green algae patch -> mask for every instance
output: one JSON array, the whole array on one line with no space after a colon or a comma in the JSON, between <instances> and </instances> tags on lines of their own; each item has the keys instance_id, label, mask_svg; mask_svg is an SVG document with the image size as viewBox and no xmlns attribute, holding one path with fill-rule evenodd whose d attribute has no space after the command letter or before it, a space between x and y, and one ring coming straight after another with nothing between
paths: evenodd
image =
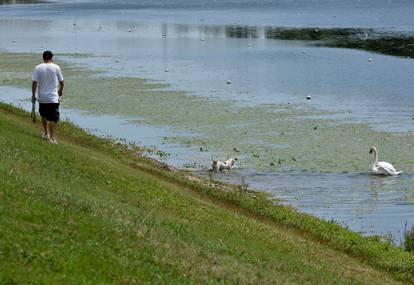
<instances>
[{"instance_id":1,"label":"green algae patch","mask_svg":"<svg viewBox=\"0 0 414 285\"><path fill-rule=\"evenodd\" d=\"M16 53L0 52L0 86L31 87L31 75L34 67L42 62L42 54L22 53ZM99 71L94 71L86 69L85 67L78 64L70 63L66 60L60 60L59 54L54 56L54 62L60 66L64 72L64 79L70 81L76 80L81 78L90 77L102 73ZM73 59L87 55L72 54L74 55L62 55L65 57Z\"/></svg>"},{"instance_id":2,"label":"green algae patch","mask_svg":"<svg viewBox=\"0 0 414 285\"><path fill-rule=\"evenodd\" d=\"M203 131L206 135L201 138L197 137L190 140L186 137L175 138L180 142L188 144L194 144L194 150L207 145L209 152L220 154L225 157L239 157L243 167L269 171L279 171L289 169L294 169L329 172L365 172L369 171L373 158L368 152L371 145L375 145L381 150L380 157L393 163L397 168L401 168L407 172L413 172L412 162L414 157L411 151L414 139L412 134L398 134L375 131L367 125L347 122L340 122L333 120L297 119L300 109L283 112L275 112L273 108L249 108L233 115L232 121L238 121L241 125L225 126L221 125L204 127ZM308 109L301 112L310 112Z\"/></svg>"},{"instance_id":3,"label":"green algae patch","mask_svg":"<svg viewBox=\"0 0 414 285\"><path fill-rule=\"evenodd\" d=\"M214 97L208 98L189 94L185 92L168 90L168 84L134 77L107 77L105 73L86 69L82 66L72 64L68 61L56 62L62 66L66 84L64 95L62 102L65 108L83 110L92 114L105 114L121 116L129 119L129 123L166 127L178 135L164 139L165 143L179 143L194 153L194 160L199 159L207 166L211 160L205 161L205 152L209 152L211 157L217 158L238 157L242 167L270 171L282 171L292 169L328 172L369 172L373 158L368 152L371 146L376 146L382 159L390 162L406 172L414 172L414 153L412 149L414 138L412 133L396 133L375 131L368 124L356 123L349 119L335 119L335 114L329 112L316 110L305 104L267 104L256 106L241 106L232 101ZM17 54L3 53L0 65L0 75L8 80L1 81L1 85L30 86L30 73L39 56L27 54ZM203 157L196 154L203 153Z\"/></svg>"},{"instance_id":4,"label":"green algae patch","mask_svg":"<svg viewBox=\"0 0 414 285\"><path fill-rule=\"evenodd\" d=\"M388 32L379 30L359 28L321 28L317 27L311 28L299 28L277 27L265 27L265 37L269 39L294 40L308 41L317 46L322 46L338 48L347 48L364 50L388 55L404 57L414 58L414 33ZM226 27L226 36L233 38L256 38L258 34L258 27L252 26L246 26L232 25Z\"/></svg>"}]
</instances>

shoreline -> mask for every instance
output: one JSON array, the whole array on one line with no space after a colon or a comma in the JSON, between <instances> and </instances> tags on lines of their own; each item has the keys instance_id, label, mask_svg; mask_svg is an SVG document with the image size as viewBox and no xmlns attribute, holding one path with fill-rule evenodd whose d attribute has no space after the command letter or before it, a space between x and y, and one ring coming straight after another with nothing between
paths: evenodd
<instances>
[{"instance_id":1,"label":"shoreline","mask_svg":"<svg viewBox=\"0 0 414 285\"><path fill-rule=\"evenodd\" d=\"M74 75L79 68L82 80L65 93L78 98L69 103L64 97L63 107L80 106L77 102L83 98L81 93L92 94L96 93L99 97L93 96L91 106L100 106L100 109L90 110L91 114L99 115L107 112L121 117L139 114L140 120L131 123L138 125L171 126L170 133L178 132L182 136L168 135L163 137L159 146L162 150L164 145L177 146L186 156L177 158L192 167L195 161L198 170L208 168L213 152L218 156L232 155L241 158L242 164L236 172L232 183L239 184L242 176L246 176L252 188L265 189L276 197L285 195L289 204L298 205L295 200L295 194L313 199L309 205L316 205L326 212L325 202L335 205L336 198L345 207L342 213L350 212L337 221L352 222L352 229L370 235L374 234L360 224L370 224L370 213L380 213L384 205L389 212L387 204L391 202L401 206L394 206L394 210L400 212L404 205L397 201L411 202L411 193L407 190L413 178L408 167L410 159L410 152L400 152L399 165L405 171L404 178L397 181L377 180L369 178L368 170L370 158L364 147L376 141L388 147L391 153L395 153L394 145L405 145L414 139L412 135L391 134L386 132L377 132L365 125L347 123L343 124L331 120L315 119L303 124L307 118L303 116L303 112L291 105L272 105L257 109L243 107L242 115L247 117L239 119L237 112L228 113L228 118L222 122L243 120L247 123L255 118L254 127L243 127L248 133L251 128L257 133L269 133L262 139L270 139L269 147L275 144L276 148L270 149L255 142L245 143L239 134L242 129L235 132L236 137L230 137L230 141L223 141L223 132L214 133L214 126L220 125L220 120L213 123L213 129L203 124L208 120L211 108L221 113L234 107L226 103L209 102L202 98L190 96L182 92L159 91L160 87L166 87L165 83L153 82L137 78L104 78L107 83L103 88L98 88L104 73L91 71L83 67L69 64L66 68L69 72L66 78L74 83L78 80ZM12 69L16 69L16 75L8 74L2 85L25 86L29 70L36 60L34 54L10 54L3 56L14 63ZM304 159L312 159L306 152L311 144L319 144L321 153L316 152L313 156L329 162L328 168L322 168L312 161L303 164ZM106 101L105 97L111 98L114 90L123 90L126 103ZM250 176L249 169L257 169L257 173L274 172L274 176L256 176L272 179L263 181ZM349 165L335 170L335 160L337 156L348 160ZM288 180L284 182L289 188L280 193L278 186L281 178L277 173L282 173ZM281 129L278 133L274 133L274 129L262 126L264 122L271 122L273 119ZM377 200L376 196L367 196L371 191L387 198L389 192L395 193L391 200ZM205 130L210 140L199 135L192 137L191 129ZM395 233L402 229L405 221L393 220L391 224L396 226ZM139 89L143 90L142 100L138 97L139 103L129 102L129 97L134 99ZM187 118L188 114L181 110L195 108L198 118L193 117ZM320 197L320 182L313 178L323 174L319 177L325 182L323 196ZM124 113L123 109L116 108L118 104L122 106L130 105L132 113ZM342 155L343 147L349 148L351 155L354 151L356 156ZM290 169L304 170L300 181L296 172L291 173ZM299 207L320 216L322 211L315 213L299 203ZM361 211L369 211L365 219L360 221ZM334 136L345 137L338 146L338 140L331 140ZM166 95L169 99L165 108L160 108ZM346 179L337 190L337 179ZM359 183L362 190L355 193L355 183ZM350 143L355 136L361 136L360 141ZM164 157L166 162L177 157ZM322 217L330 220L329 212ZM281 159L282 167L278 166L277 159ZM302 189L304 184L314 188ZM138 111L134 111L134 106L141 106ZM332 185L326 183L326 178L331 180ZM385 235L389 232L383 230L379 232ZM168 108L166 114L159 111ZM221 142L215 148L214 141ZM394 239L398 242L399 238L395 234ZM90 86L85 91L82 86ZM288 148L284 146L296 142ZM408 161L403 166L400 161ZM152 116L160 112L161 116ZM298 164L303 168L294 168ZM234 141L238 141L239 145L235 145ZM247 134L247 139L253 134ZM294 120L298 116L301 120ZM313 143L310 139L317 139ZM386 186L390 182L391 188ZM291 190L293 194L286 193ZM70 94L77 89L76 93Z\"/></svg>"}]
</instances>

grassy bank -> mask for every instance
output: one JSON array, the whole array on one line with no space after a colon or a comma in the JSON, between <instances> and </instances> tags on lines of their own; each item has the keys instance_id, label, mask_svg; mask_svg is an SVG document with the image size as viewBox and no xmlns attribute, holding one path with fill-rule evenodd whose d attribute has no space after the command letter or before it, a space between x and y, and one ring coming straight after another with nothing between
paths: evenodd
<instances>
[{"instance_id":1,"label":"grassy bank","mask_svg":"<svg viewBox=\"0 0 414 285\"><path fill-rule=\"evenodd\" d=\"M0 103L0 233L0 284L154 284L326 284L397 284L397 280L408 284L414 281L414 257L390 245L362 237L338 226L297 212L284 206L275 205L263 195L246 192L227 186L212 186L192 178L184 172L177 171L140 156L139 149L129 150L125 147L107 140L96 138L67 123L62 124L59 131L60 144L56 146L43 141L39 137L40 126L31 125L29 114Z\"/></svg>"}]
</instances>

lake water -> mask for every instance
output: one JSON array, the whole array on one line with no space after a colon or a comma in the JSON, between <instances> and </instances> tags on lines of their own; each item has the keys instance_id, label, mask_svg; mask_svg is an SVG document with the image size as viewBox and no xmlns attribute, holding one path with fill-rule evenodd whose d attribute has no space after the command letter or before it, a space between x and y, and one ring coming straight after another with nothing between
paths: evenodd
<instances>
[{"instance_id":1,"label":"lake water","mask_svg":"<svg viewBox=\"0 0 414 285\"><path fill-rule=\"evenodd\" d=\"M265 31L271 27L338 27L371 28L380 31L407 34L414 33L414 1L309 1L253 1L247 0L229 1L135 1L118 1L58 1L48 4L0 5L0 50L15 52L42 52L45 48L61 53L87 53L95 56L80 59L81 63L93 68L103 69L113 76L135 76L160 80L171 84L171 89L183 90L196 96L222 98L233 101L237 104L250 106L272 103L308 104L316 109L336 112L355 121L367 123L375 129L411 134L414 130L414 59L382 55L360 50L317 47L306 41L292 41L268 39ZM218 174L218 178L238 184L241 176L247 177L250 187L264 189L300 209L327 219L334 219L354 230L369 234L392 234L397 242L407 220L409 226L414 223L414 190L412 172L399 177L382 178L370 176L368 172L330 173L293 170L268 172L255 169L240 168L232 172ZM135 118L105 117L105 120L94 120L75 110L68 110L65 116L98 134L109 134L148 145L154 145L170 153L169 163L182 168L188 161L208 161L213 154L196 153L176 144L163 144L161 138L171 134L171 128L141 127L128 123ZM18 89L0 89L1 100L23 104L20 100L25 91ZM234 37L233 31L242 28L247 31L242 38ZM306 103L305 96L311 96L312 100ZM200 169L195 169L195 173L206 174Z\"/></svg>"}]
</instances>

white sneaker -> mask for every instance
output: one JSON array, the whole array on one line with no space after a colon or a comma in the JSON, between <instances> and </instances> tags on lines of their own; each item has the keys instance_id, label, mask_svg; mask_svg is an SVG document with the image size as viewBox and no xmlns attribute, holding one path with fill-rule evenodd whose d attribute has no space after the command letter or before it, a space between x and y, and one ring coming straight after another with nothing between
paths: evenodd
<instances>
[{"instance_id":1,"label":"white sneaker","mask_svg":"<svg viewBox=\"0 0 414 285\"><path fill-rule=\"evenodd\" d=\"M53 144L58 144L56 140L57 139L50 139L50 143Z\"/></svg>"},{"instance_id":2,"label":"white sneaker","mask_svg":"<svg viewBox=\"0 0 414 285\"><path fill-rule=\"evenodd\" d=\"M42 137L41 135L42 139L47 140L49 140L50 139L48 134L42 134Z\"/></svg>"}]
</instances>

